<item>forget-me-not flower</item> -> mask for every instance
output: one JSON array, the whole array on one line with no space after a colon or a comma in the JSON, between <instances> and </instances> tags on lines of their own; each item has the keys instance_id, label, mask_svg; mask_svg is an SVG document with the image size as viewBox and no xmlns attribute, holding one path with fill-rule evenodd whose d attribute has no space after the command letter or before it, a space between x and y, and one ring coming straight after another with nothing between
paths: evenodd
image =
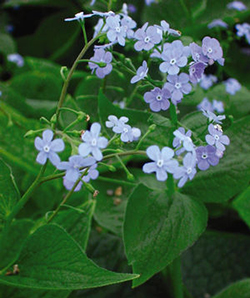
<instances>
[{"instance_id":1,"label":"forget-me-not flower","mask_svg":"<svg viewBox=\"0 0 250 298\"><path fill-rule=\"evenodd\" d=\"M120 117L120 119L118 119L115 115L111 115L109 116L108 117L108 121L105 122L106 127L111 128L115 128L113 127L118 126L119 122L125 123L124 124L128 122L129 120L128 118L124 116Z\"/></svg>"},{"instance_id":2,"label":"forget-me-not flower","mask_svg":"<svg viewBox=\"0 0 250 298\"><path fill-rule=\"evenodd\" d=\"M74 155L69 158L69 161L65 162L66 161L61 162L57 165L57 169L62 170L66 170L65 179L72 182L76 182L77 180L80 176L80 168L92 166L96 162L95 158L91 157L89 157L83 158L82 156L78 155Z\"/></svg>"},{"instance_id":3,"label":"forget-me-not flower","mask_svg":"<svg viewBox=\"0 0 250 298\"><path fill-rule=\"evenodd\" d=\"M222 101L218 101L214 99L213 98L212 105L213 110L218 112L219 113L223 113L224 111L224 105Z\"/></svg>"},{"instance_id":4,"label":"forget-me-not flower","mask_svg":"<svg viewBox=\"0 0 250 298\"><path fill-rule=\"evenodd\" d=\"M226 88L226 92L232 95L236 95L234 94L241 89L241 85L237 80L233 78L230 78L224 82Z\"/></svg>"},{"instance_id":5,"label":"forget-me-not flower","mask_svg":"<svg viewBox=\"0 0 250 298\"><path fill-rule=\"evenodd\" d=\"M185 151L189 151L193 152L195 147L192 141L191 136L192 134L190 130L188 130L185 134L185 130L183 127L179 127L178 129L173 132L173 133L175 137L173 141L173 146L174 148L178 148L182 146L182 145L184 146L176 151L176 155L180 155L181 154Z\"/></svg>"},{"instance_id":6,"label":"forget-me-not flower","mask_svg":"<svg viewBox=\"0 0 250 298\"><path fill-rule=\"evenodd\" d=\"M94 62L88 62L90 69L92 70L92 74L95 71L97 77L99 78L103 78L107 75L112 71L112 66L111 62L112 60L112 56L111 52L104 52L106 51L102 48L98 48L100 49L94 49L94 56L89 59ZM104 64L100 66L98 63L102 64Z\"/></svg>"},{"instance_id":7,"label":"forget-me-not flower","mask_svg":"<svg viewBox=\"0 0 250 298\"><path fill-rule=\"evenodd\" d=\"M171 97L170 91L167 89L161 89L158 87L157 87L152 90L144 94L144 99L146 103L149 103L150 109L155 112L159 112L160 110L164 110L164 111L168 109L170 105L170 103L168 99Z\"/></svg>"},{"instance_id":8,"label":"forget-me-not flower","mask_svg":"<svg viewBox=\"0 0 250 298\"><path fill-rule=\"evenodd\" d=\"M134 32L135 31L131 30L135 28L137 24L136 23L132 18L128 16L124 16L121 21L121 24L125 31L126 37L130 39L134 37Z\"/></svg>"},{"instance_id":9,"label":"forget-me-not flower","mask_svg":"<svg viewBox=\"0 0 250 298\"><path fill-rule=\"evenodd\" d=\"M160 71L164 73L169 73L167 74L174 75L179 73L180 67L182 67L186 66L188 60L187 59L190 53L190 51L189 47L183 45L181 41L179 40L174 40L166 49L161 55L161 58L165 61L160 64Z\"/></svg>"},{"instance_id":10,"label":"forget-me-not flower","mask_svg":"<svg viewBox=\"0 0 250 298\"><path fill-rule=\"evenodd\" d=\"M167 180L168 176L167 172L172 173L172 175L178 166L178 161L173 159L172 159L174 155L174 151L171 148L167 147L163 147L161 151L158 146L154 145L151 146L146 149L146 152L148 156L154 162L151 162L144 164L142 169L144 173L151 173L156 172L156 179L159 181L163 181Z\"/></svg>"},{"instance_id":11,"label":"forget-me-not flower","mask_svg":"<svg viewBox=\"0 0 250 298\"><path fill-rule=\"evenodd\" d=\"M202 108L201 112L202 111L204 116L208 118L210 122L214 122L217 123L222 124L221 120L224 120L226 118L225 115L221 115L215 116L217 115L212 112L208 110L203 110Z\"/></svg>"},{"instance_id":12,"label":"forget-me-not flower","mask_svg":"<svg viewBox=\"0 0 250 298\"><path fill-rule=\"evenodd\" d=\"M229 137L225 135L224 136L222 131L212 124L211 123L208 127L208 130L210 134L206 135L205 140L206 138L206 142L210 145L215 145L216 148L221 151L225 151L225 149L226 149L224 145L229 145L230 143Z\"/></svg>"},{"instance_id":13,"label":"forget-me-not flower","mask_svg":"<svg viewBox=\"0 0 250 298\"><path fill-rule=\"evenodd\" d=\"M203 53L202 49L199 45L194 42L191 42L189 46L193 60L196 62L204 62L202 63L207 64L209 60L208 57L206 57Z\"/></svg>"},{"instance_id":14,"label":"forget-me-not flower","mask_svg":"<svg viewBox=\"0 0 250 298\"><path fill-rule=\"evenodd\" d=\"M205 63L201 62L192 62L190 63L189 72L189 80L194 84L198 83L201 79L204 73L204 71L207 65Z\"/></svg>"},{"instance_id":15,"label":"forget-me-not flower","mask_svg":"<svg viewBox=\"0 0 250 298\"><path fill-rule=\"evenodd\" d=\"M80 155L84 157L88 156L91 153L96 160L98 161L102 160L103 156L101 150L99 149L103 149L106 148L108 144L108 140L104 137L100 137L99 135L101 130L101 125L98 123L93 123L91 126L90 131L86 131L82 136L82 139L84 143L80 144L78 150Z\"/></svg>"},{"instance_id":16,"label":"forget-me-not flower","mask_svg":"<svg viewBox=\"0 0 250 298\"><path fill-rule=\"evenodd\" d=\"M213 64L215 60L216 61L221 65L223 66L224 64L223 51L218 40L214 38L209 38L211 37L207 36L203 38L202 43L202 51L205 56L209 58L209 64Z\"/></svg>"},{"instance_id":17,"label":"forget-me-not flower","mask_svg":"<svg viewBox=\"0 0 250 298\"><path fill-rule=\"evenodd\" d=\"M213 112L214 110L212 104L208 99L208 98L205 97L199 105L197 105L197 109L200 110L204 110Z\"/></svg>"},{"instance_id":18,"label":"forget-me-not flower","mask_svg":"<svg viewBox=\"0 0 250 298\"><path fill-rule=\"evenodd\" d=\"M246 10L247 8L245 4L240 1L234 1L227 4L227 6L228 9L234 9L240 11Z\"/></svg>"},{"instance_id":19,"label":"forget-me-not flower","mask_svg":"<svg viewBox=\"0 0 250 298\"><path fill-rule=\"evenodd\" d=\"M139 67L137 71L135 76L131 79L130 83L133 84L143 79L147 76L148 70L147 63L144 59L142 66Z\"/></svg>"},{"instance_id":20,"label":"forget-me-not flower","mask_svg":"<svg viewBox=\"0 0 250 298\"><path fill-rule=\"evenodd\" d=\"M77 20L78 21L82 21L86 18L89 18L93 16L95 14L84 14L84 12L80 12L74 15L76 16L72 18L67 18L63 20L66 21L73 21Z\"/></svg>"},{"instance_id":21,"label":"forget-me-not flower","mask_svg":"<svg viewBox=\"0 0 250 298\"><path fill-rule=\"evenodd\" d=\"M201 79L199 83L200 87L206 90L208 90L213 84L217 82L217 80L218 80L216 76L212 75L211 74L207 75L204 74Z\"/></svg>"},{"instance_id":22,"label":"forget-me-not flower","mask_svg":"<svg viewBox=\"0 0 250 298\"><path fill-rule=\"evenodd\" d=\"M217 27L228 28L228 24L223 21L224 20L218 19L216 19L214 20L208 24L208 28L211 29L215 27Z\"/></svg>"},{"instance_id":23,"label":"forget-me-not flower","mask_svg":"<svg viewBox=\"0 0 250 298\"><path fill-rule=\"evenodd\" d=\"M240 37L245 36L246 39L249 44L250 44L250 24L246 23L242 23L244 24L237 24L235 27L237 31L236 35Z\"/></svg>"},{"instance_id":24,"label":"forget-me-not flower","mask_svg":"<svg viewBox=\"0 0 250 298\"><path fill-rule=\"evenodd\" d=\"M183 97L183 94L187 94L191 92L192 88L192 86L187 82L189 82L189 78L188 74L184 73L179 74L181 75L168 75L167 78L168 82L166 84L165 82L164 88L168 89L170 91L171 95L171 100L174 105L178 105L176 104L179 103Z\"/></svg>"},{"instance_id":25,"label":"forget-me-not flower","mask_svg":"<svg viewBox=\"0 0 250 298\"><path fill-rule=\"evenodd\" d=\"M116 16L111 16L107 17L106 22L106 23L108 27L107 33L107 37L111 42L115 42L116 41L122 46L126 45L125 44L125 42L126 32L124 26L121 25L120 16L118 15L114 15Z\"/></svg>"},{"instance_id":26,"label":"forget-me-not flower","mask_svg":"<svg viewBox=\"0 0 250 298\"><path fill-rule=\"evenodd\" d=\"M219 162L219 158L216 154L216 148L210 145L206 145L208 146L201 146L196 149L197 165L200 170L207 170L210 166L210 165L214 166L218 164Z\"/></svg>"},{"instance_id":27,"label":"forget-me-not flower","mask_svg":"<svg viewBox=\"0 0 250 298\"><path fill-rule=\"evenodd\" d=\"M37 162L43 165L46 163L47 159L49 159L51 163L55 166L57 166L60 162L60 158L56 152L60 152L64 150L65 146L63 141L62 139L58 139L52 140L53 138L53 131L48 129L43 132L43 138L37 137L35 139L35 147L39 152L36 159Z\"/></svg>"},{"instance_id":28,"label":"forget-me-not flower","mask_svg":"<svg viewBox=\"0 0 250 298\"><path fill-rule=\"evenodd\" d=\"M186 154L183 160L183 166L177 168L174 173L173 177L176 179L180 179L178 183L178 187L183 187L185 183L186 183L188 179L191 180L193 179L197 171L196 170L196 156L195 152L191 153L190 152Z\"/></svg>"},{"instance_id":29,"label":"forget-me-not flower","mask_svg":"<svg viewBox=\"0 0 250 298\"><path fill-rule=\"evenodd\" d=\"M14 54L10 54L7 56L7 60L14 63L19 67L23 67L24 65L24 61L23 57L20 54L16 53L12 53Z\"/></svg>"},{"instance_id":30,"label":"forget-me-not flower","mask_svg":"<svg viewBox=\"0 0 250 298\"><path fill-rule=\"evenodd\" d=\"M63 184L64 186L67 190L71 190L73 187L75 183L76 182L74 182L67 180L64 176L63 180ZM83 183L81 182L83 181L79 181L79 182L76 187L75 186L74 192L80 191L81 188Z\"/></svg>"},{"instance_id":31,"label":"forget-me-not flower","mask_svg":"<svg viewBox=\"0 0 250 298\"><path fill-rule=\"evenodd\" d=\"M135 44L134 47L136 51L146 50L147 51L153 48L156 44L160 43L160 42L162 38L161 32L159 33L156 27L152 26L147 27L149 23L145 23L142 28L140 28L135 32L134 37L137 41L138 40Z\"/></svg>"}]
</instances>

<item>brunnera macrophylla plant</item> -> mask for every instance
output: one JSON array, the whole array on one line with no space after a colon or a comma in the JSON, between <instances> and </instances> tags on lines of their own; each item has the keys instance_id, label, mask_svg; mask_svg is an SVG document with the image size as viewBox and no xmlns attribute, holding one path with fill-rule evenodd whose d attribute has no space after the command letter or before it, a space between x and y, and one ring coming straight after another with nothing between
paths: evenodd
<instances>
[{"instance_id":1,"label":"brunnera macrophylla plant","mask_svg":"<svg viewBox=\"0 0 250 298\"><path fill-rule=\"evenodd\" d=\"M230 131L230 117L225 115L225 103L218 99L201 98L195 110L180 118L183 103L194 95L198 87L207 90L219 80L215 75L207 74L212 65L221 69L225 62L220 41L213 37L205 36L200 41L187 43L179 30L171 28L166 19L157 24L144 23L140 28L129 14L128 4L124 4L118 12L111 11L113 1L109 1L108 11L77 12L74 17L65 18L65 22L77 21L82 30L84 46L70 69L62 67L63 86L55 113L50 120L43 118L44 128L37 130L28 131L26 137L34 139L34 146L37 153L35 162L40 165L39 174L21 198L7 165L1 162L1 167L7 177L8 189L2 198L13 197L10 210L5 213L0 210L3 220L0 243L3 247L1 255L0 283L7 286L46 290L74 290L95 288L132 280L134 287L141 285L159 272L163 272L167 280L171 280L172 297L183 298L184 292L180 267L180 255L192 245L206 229L208 213L203 202L215 202L219 192L218 187L220 183L225 201L237 194L238 190L231 189L221 176L228 171L229 163L238 164L232 161L228 162L225 155L233 153L231 136L236 139L234 130ZM129 195L121 216L120 235L122 234L128 264L132 266L132 273L117 273L100 267L87 257L86 250L93 216L98 223L101 212L95 208L108 209L107 204L100 208L104 192L110 193L111 189L100 187L104 183L118 182L128 188ZM63 198L36 223L21 247L21 251L8 252L6 241L14 230L18 215L28 202L35 190L45 183L59 180L65 189ZM95 115L88 115L85 111L67 106L68 88L77 66L83 62L90 73L104 82L98 93L99 121L92 121ZM105 85L111 72L118 71L126 74L127 83L133 90L133 96L119 101L119 107L113 104L116 99L105 97ZM233 95L241 89L240 83L234 78L222 81L228 94ZM146 109L128 109L136 93ZM72 114L77 118L67 125L61 120L63 111ZM85 25L91 17L96 23L90 40ZM76 194L82 194L85 200L76 206L72 199ZM80 224L85 227L80 239L77 235L79 213L81 217ZM147 6L156 1L146 1ZM116 198L117 206L121 202ZM132 52L131 57L125 55Z\"/></svg>"}]
</instances>

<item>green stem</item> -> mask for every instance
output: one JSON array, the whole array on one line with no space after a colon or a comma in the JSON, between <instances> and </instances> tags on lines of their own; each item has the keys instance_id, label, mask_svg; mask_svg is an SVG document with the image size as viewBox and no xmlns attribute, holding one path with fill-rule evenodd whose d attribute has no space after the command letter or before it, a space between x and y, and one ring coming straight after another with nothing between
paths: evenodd
<instances>
[{"instance_id":1,"label":"green stem","mask_svg":"<svg viewBox=\"0 0 250 298\"><path fill-rule=\"evenodd\" d=\"M177 257L169 266L169 270L171 282L172 290L172 297L175 298L184 298L183 293L182 275L181 272L181 261L180 257Z\"/></svg>"},{"instance_id":2,"label":"green stem","mask_svg":"<svg viewBox=\"0 0 250 298\"><path fill-rule=\"evenodd\" d=\"M34 181L31 185L18 202L15 206L11 213L8 216L6 220L6 226L9 227L13 219L19 212L24 206L27 202L33 192L41 182L41 179L45 171L47 162L46 164L42 166L39 173Z\"/></svg>"},{"instance_id":3,"label":"green stem","mask_svg":"<svg viewBox=\"0 0 250 298\"><path fill-rule=\"evenodd\" d=\"M87 168L77 180L74 184L72 188L67 194L62 201L58 206L55 211L54 210L49 218L48 217L47 223L50 223L57 214L59 211L61 207L62 206L66 203L69 198L73 193L78 184L81 180L83 176L87 173L88 169Z\"/></svg>"},{"instance_id":4,"label":"green stem","mask_svg":"<svg viewBox=\"0 0 250 298\"><path fill-rule=\"evenodd\" d=\"M85 45L74 62L64 83L58 103L56 113L56 123L52 125L54 129L57 122L58 123L59 114L64 102L67 92L69 84L69 83L78 64L78 62L84 55L89 48L95 41L99 39L101 35L97 35L96 37L92 39L86 44Z\"/></svg>"}]
</instances>

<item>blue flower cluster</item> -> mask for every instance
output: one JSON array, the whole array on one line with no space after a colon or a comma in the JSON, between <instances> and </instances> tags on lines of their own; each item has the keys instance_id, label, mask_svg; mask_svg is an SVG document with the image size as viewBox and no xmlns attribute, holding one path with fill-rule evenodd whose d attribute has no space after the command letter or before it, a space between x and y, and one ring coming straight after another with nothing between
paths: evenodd
<instances>
[{"instance_id":1,"label":"blue flower cluster","mask_svg":"<svg viewBox=\"0 0 250 298\"><path fill-rule=\"evenodd\" d=\"M148 156L153 162L145 163L142 170L146 173L156 173L156 179L159 181L166 181L169 173L173 174L174 179L179 180L178 187L183 187L186 182L193 179L197 172L196 166L201 171L207 170L211 166L216 166L222 157L225 150L225 145L229 145L230 141L227 135L223 135L221 125L209 123L208 130L209 134L207 134L205 138L208 145L196 147L191 138L192 133L189 129L185 134L185 129L182 127L178 128L174 133L173 147L176 149L174 150L168 147L164 147L160 150L159 146L153 145L147 148L146 152ZM176 155L180 161L180 156L185 153L184 157L182 159L182 165L180 166L178 161L173 157Z\"/></svg>"},{"instance_id":2,"label":"blue flower cluster","mask_svg":"<svg viewBox=\"0 0 250 298\"><path fill-rule=\"evenodd\" d=\"M80 190L82 185L82 181L88 182L97 178L100 173L96 170L98 161L102 160L103 156L101 150L107 147L109 141L104 137L100 136L101 126L99 123L93 123L91 126L89 132L88 130L83 133L81 138L83 142L79 145L78 150L79 155L72 155L68 161L61 162L60 158L57 153L63 151L65 147L64 143L62 139L57 139L53 140L53 132L50 130L45 130L43 133L43 138L37 137L35 139L35 146L38 151L40 151L36 159L37 162L43 165L47 162L47 158L58 170L62 170L66 171L63 180L64 185L69 191L84 172L85 174L79 182L75 190L76 191ZM92 154L92 156L88 155Z\"/></svg>"}]
</instances>

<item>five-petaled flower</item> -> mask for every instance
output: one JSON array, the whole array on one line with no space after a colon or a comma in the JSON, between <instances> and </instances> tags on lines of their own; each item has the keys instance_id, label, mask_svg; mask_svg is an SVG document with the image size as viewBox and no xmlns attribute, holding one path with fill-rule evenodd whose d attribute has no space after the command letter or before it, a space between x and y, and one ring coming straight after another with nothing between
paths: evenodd
<instances>
[{"instance_id":1,"label":"five-petaled flower","mask_svg":"<svg viewBox=\"0 0 250 298\"><path fill-rule=\"evenodd\" d=\"M216 149L214 146L208 145L206 146L201 146L196 149L197 165L200 170L207 170L210 166L210 165L214 166L218 164L219 162L219 158L216 153Z\"/></svg>"},{"instance_id":2,"label":"five-petaled flower","mask_svg":"<svg viewBox=\"0 0 250 298\"><path fill-rule=\"evenodd\" d=\"M78 150L80 155L84 157L88 156L91 152L93 156L97 161L98 161L102 160L103 156L103 155L100 149L102 149L106 148L108 144L108 140L104 137L100 137L99 135L101 130L101 125L98 123L93 123L91 126L90 131L86 131L82 136L82 139L84 143L80 144Z\"/></svg>"},{"instance_id":3,"label":"five-petaled flower","mask_svg":"<svg viewBox=\"0 0 250 298\"><path fill-rule=\"evenodd\" d=\"M224 136L222 131L212 124L211 123L208 127L208 130L210 134L206 135L205 140L206 138L206 142L210 145L215 145L216 148L221 151L225 151L225 149L226 149L224 145L229 145L230 143L229 137L225 135Z\"/></svg>"},{"instance_id":4,"label":"five-petaled flower","mask_svg":"<svg viewBox=\"0 0 250 298\"><path fill-rule=\"evenodd\" d=\"M168 176L167 172L171 173L175 173L174 172L178 166L178 161L173 159L174 153L173 149L172 149L168 147L163 147L161 151L158 146L155 145L149 146L146 151L146 152L148 156L154 162L150 162L143 165L143 172L146 173L151 173L156 172L156 179L159 181L163 181L167 180Z\"/></svg>"},{"instance_id":5,"label":"five-petaled flower","mask_svg":"<svg viewBox=\"0 0 250 298\"><path fill-rule=\"evenodd\" d=\"M147 63L144 59L142 66L139 67L137 71L135 76L133 76L130 82L132 83L130 84L133 84L143 79L147 76L148 70Z\"/></svg>"},{"instance_id":6,"label":"five-petaled flower","mask_svg":"<svg viewBox=\"0 0 250 298\"><path fill-rule=\"evenodd\" d=\"M60 162L60 158L56 152L60 152L64 150L65 146L63 141L62 139L58 139L52 140L53 138L53 131L48 129L43 132L43 139L39 138L41 137L36 137L35 140L35 147L39 152L36 159L37 162L43 165L46 163L47 159L49 159L51 163L55 166L57 166Z\"/></svg>"}]
</instances>

